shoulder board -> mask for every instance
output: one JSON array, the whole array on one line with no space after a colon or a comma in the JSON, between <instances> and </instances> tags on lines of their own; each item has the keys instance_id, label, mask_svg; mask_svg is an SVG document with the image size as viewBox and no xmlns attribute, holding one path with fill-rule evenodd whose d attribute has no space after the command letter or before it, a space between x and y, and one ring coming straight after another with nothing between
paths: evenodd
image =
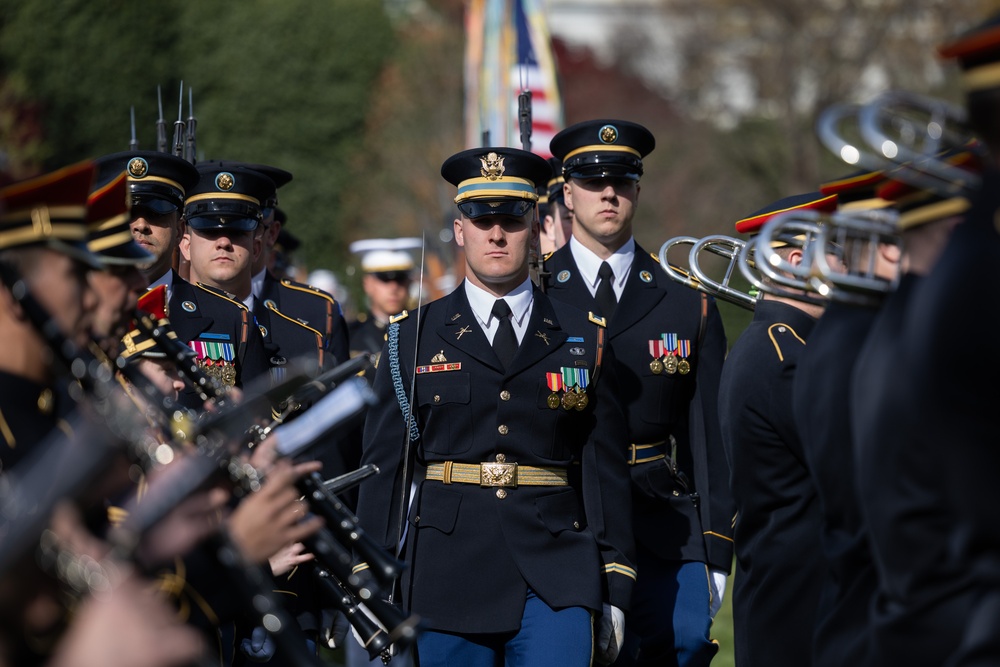
<instances>
[{"instance_id":1,"label":"shoulder board","mask_svg":"<svg viewBox=\"0 0 1000 667\"><path fill-rule=\"evenodd\" d=\"M771 325L768 329L768 334L777 354L779 361L784 361L784 356L782 346L783 342L786 346L796 340L801 346L806 344L805 340L800 337L792 327L784 323L779 322Z\"/></svg>"},{"instance_id":2,"label":"shoulder board","mask_svg":"<svg viewBox=\"0 0 1000 667\"><path fill-rule=\"evenodd\" d=\"M265 307L269 310L285 320L302 327L322 338L324 335L309 325L307 321L304 321L298 318L294 318L281 312L274 303L266 303Z\"/></svg>"},{"instance_id":3,"label":"shoulder board","mask_svg":"<svg viewBox=\"0 0 1000 667\"><path fill-rule=\"evenodd\" d=\"M320 297L328 300L332 303L335 302L334 297L327 292L307 284L299 283L286 279L281 279L280 284L284 287Z\"/></svg>"},{"instance_id":4,"label":"shoulder board","mask_svg":"<svg viewBox=\"0 0 1000 667\"><path fill-rule=\"evenodd\" d=\"M199 282L193 284L193 285L212 295L224 299L244 310L248 310L245 304L238 300L237 299L236 295L212 286Z\"/></svg>"},{"instance_id":5,"label":"shoulder board","mask_svg":"<svg viewBox=\"0 0 1000 667\"><path fill-rule=\"evenodd\" d=\"M545 261L549 259L554 253L554 251L551 251L547 253L542 257L542 261Z\"/></svg>"},{"instance_id":6,"label":"shoulder board","mask_svg":"<svg viewBox=\"0 0 1000 667\"><path fill-rule=\"evenodd\" d=\"M390 316L389 320L390 324L395 323L407 318L409 314L408 311L405 310L398 314L399 315Z\"/></svg>"},{"instance_id":7,"label":"shoulder board","mask_svg":"<svg viewBox=\"0 0 1000 667\"><path fill-rule=\"evenodd\" d=\"M604 317L600 317L596 316L593 312L588 312L588 318L590 322L594 323L603 328L607 327L606 319Z\"/></svg>"},{"instance_id":8,"label":"shoulder board","mask_svg":"<svg viewBox=\"0 0 1000 667\"><path fill-rule=\"evenodd\" d=\"M655 254L651 252L649 254L652 259L658 263L659 263L659 257Z\"/></svg>"}]
</instances>

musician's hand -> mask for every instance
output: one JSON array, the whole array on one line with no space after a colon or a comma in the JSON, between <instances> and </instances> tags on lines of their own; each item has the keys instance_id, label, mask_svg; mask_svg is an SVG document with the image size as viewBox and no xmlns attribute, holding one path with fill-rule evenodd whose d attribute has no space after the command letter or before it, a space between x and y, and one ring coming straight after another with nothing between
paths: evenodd
<instances>
[{"instance_id":1,"label":"musician's hand","mask_svg":"<svg viewBox=\"0 0 1000 667\"><path fill-rule=\"evenodd\" d=\"M190 665L204 652L204 645L198 630L179 621L174 611L159 595L150 582L140 579L133 573L116 582L111 590L87 598L77 610L67 632L59 642L47 667L168 667Z\"/></svg>"},{"instance_id":2,"label":"musician's hand","mask_svg":"<svg viewBox=\"0 0 1000 667\"><path fill-rule=\"evenodd\" d=\"M620 609L605 602L602 614L599 618L596 640L594 662L601 665L611 665L617 658L624 639L624 614Z\"/></svg>"},{"instance_id":3,"label":"musician's hand","mask_svg":"<svg viewBox=\"0 0 1000 667\"><path fill-rule=\"evenodd\" d=\"M304 545L300 542L296 542L281 549L274 555L268 559L271 569L272 574L277 577L287 573L300 564L313 560L315 556L310 552L305 551Z\"/></svg>"},{"instance_id":4,"label":"musician's hand","mask_svg":"<svg viewBox=\"0 0 1000 667\"><path fill-rule=\"evenodd\" d=\"M137 559L146 567L151 569L159 565L170 562L174 557L186 554L199 542L217 530L222 524L226 506L231 494L223 488L216 486L203 491L199 491L182 501L144 535L137 551Z\"/></svg>"},{"instance_id":5,"label":"musician's hand","mask_svg":"<svg viewBox=\"0 0 1000 667\"><path fill-rule=\"evenodd\" d=\"M260 490L246 497L235 509L228 522L231 538L249 562L262 563L290 544L301 541L316 532L323 524L322 518L315 516L306 518L307 505L299 499L301 495L294 484L302 476L320 470L322 463L315 461L293 465L286 459L279 459L265 477Z\"/></svg>"}]
</instances>

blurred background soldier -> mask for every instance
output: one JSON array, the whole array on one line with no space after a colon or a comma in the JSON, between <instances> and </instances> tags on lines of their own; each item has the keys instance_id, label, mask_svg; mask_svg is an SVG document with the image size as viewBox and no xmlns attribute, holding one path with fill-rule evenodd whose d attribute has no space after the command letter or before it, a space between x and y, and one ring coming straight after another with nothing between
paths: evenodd
<instances>
[{"instance_id":1,"label":"blurred background soldier","mask_svg":"<svg viewBox=\"0 0 1000 667\"><path fill-rule=\"evenodd\" d=\"M736 509L734 524L736 567L733 595L733 620L736 661L745 667L804 667L810 664L816 613L825 565L819 543L821 516L816 491L805 463L803 447L793 416L792 391L797 364L824 303L803 301L788 288L780 293L765 292L755 305L753 319L734 344L725 361L719 391L719 415L730 468L731 490ZM834 211L838 197L815 192L783 198L735 223L737 232L755 235L767 221L780 212L796 210ZM781 239L771 247L792 266L798 266L806 256L800 245Z\"/></svg>"},{"instance_id":2,"label":"blurred background soldier","mask_svg":"<svg viewBox=\"0 0 1000 667\"><path fill-rule=\"evenodd\" d=\"M91 324L91 334L107 358L112 360L117 354L120 341L127 331L140 296L146 291L147 280L138 267L149 264L154 256L134 242L130 228L130 210L131 196L128 189L126 172L122 172L109 183L94 189L88 200L88 247L100 260L104 270L91 272L88 276L91 286L99 298Z\"/></svg>"},{"instance_id":3,"label":"blurred background soldier","mask_svg":"<svg viewBox=\"0 0 1000 667\"><path fill-rule=\"evenodd\" d=\"M390 318L404 311L408 307L415 263L408 249L419 248L419 239L373 239L354 243L351 247L352 252L364 252L361 262L362 275L362 285L366 300L366 307L350 325L350 335L352 356L365 352L378 354L384 345L386 329Z\"/></svg>"},{"instance_id":4,"label":"blurred background soldier","mask_svg":"<svg viewBox=\"0 0 1000 667\"><path fill-rule=\"evenodd\" d=\"M551 139L552 154L563 163L565 207L573 211L570 241L544 261L548 295L603 318L617 354L621 396L628 424L626 449L632 483L633 515L639 577L631 604L626 641L618 664L707 666L719 648L710 638L711 619L720 605L732 559L732 507L728 483L729 473L717 420L718 383L726 350L725 331L714 299L669 281L656 258L638 245L633 236L633 220L638 204L644 156L654 150L655 138L644 126L622 120L591 120L568 127Z\"/></svg>"},{"instance_id":5,"label":"blurred background soldier","mask_svg":"<svg viewBox=\"0 0 1000 667\"><path fill-rule=\"evenodd\" d=\"M560 160L554 157L549 159L549 163L552 170L552 176L545 186L546 196L546 206L544 211L540 208L539 215L541 223L541 235L540 244L543 257L549 253L559 249L567 243L572 233L572 221L571 212L566 208L563 190L564 178L562 174L562 164Z\"/></svg>"},{"instance_id":6,"label":"blurred background soldier","mask_svg":"<svg viewBox=\"0 0 1000 667\"><path fill-rule=\"evenodd\" d=\"M3 274L0 296L0 404L0 472L6 472L31 451L58 422L75 408L75 404L56 383L59 375L48 342L40 331L30 312L14 297L13 284L23 281L33 299L44 308L44 317L50 317L57 333L78 345L89 340L89 323L98 300L87 279L87 272L100 267L99 261L87 248L87 202L94 171L94 163L87 161L32 179L9 185L0 191L0 268Z\"/></svg>"}]
</instances>

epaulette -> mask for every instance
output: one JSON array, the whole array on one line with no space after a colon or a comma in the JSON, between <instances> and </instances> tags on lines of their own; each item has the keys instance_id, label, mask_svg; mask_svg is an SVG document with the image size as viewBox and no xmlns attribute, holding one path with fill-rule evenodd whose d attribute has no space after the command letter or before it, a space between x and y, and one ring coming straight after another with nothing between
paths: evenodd
<instances>
[{"instance_id":1,"label":"epaulette","mask_svg":"<svg viewBox=\"0 0 1000 667\"><path fill-rule=\"evenodd\" d=\"M597 316L592 312L588 312L588 317L589 321L603 328L607 328L606 318Z\"/></svg>"},{"instance_id":2,"label":"epaulette","mask_svg":"<svg viewBox=\"0 0 1000 667\"><path fill-rule=\"evenodd\" d=\"M269 310L285 320L302 327L313 333L322 339L323 334L309 325L308 323L298 318L294 318L281 312L274 303L269 300L265 303L265 307Z\"/></svg>"},{"instance_id":3,"label":"epaulette","mask_svg":"<svg viewBox=\"0 0 1000 667\"><path fill-rule=\"evenodd\" d=\"M796 341L802 345L806 344L804 339L799 336L792 327L784 323L779 322L771 325L768 329L768 334L776 351L779 361L784 361L784 356L779 338L787 339L789 335Z\"/></svg>"},{"instance_id":4,"label":"epaulette","mask_svg":"<svg viewBox=\"0 0 1000 667\"><path fill-rule=\"evenodd\" d=\"M226 300L244 310L249 310L246 305L237 299L236 295L223 290L197 281L194 285L212 295Z\"/></svg>"},{"instance_id":5,"label":"epaulette","mask_svg":"<svg viewBox=\"0 0 1000 667\"><path fill-rule=\"evenodd\" d=\"M335 304L335 298L327 292L316 287L307 284L295 282L288 279L280 279L280 284L284 287L302 292L323 298Z\"/></svg>"},{"instance_id":6,"label":"epaulette","mask_svg":"<svg viewBox=\"0 0 1000 667\"><path fill-rule=\"evenodd\" d=\"M542 257L542 261L545 261L549 259L554 253L554 251L551 251L547 253Z\"/></svg>"},{"instance_id":7,"label":"epaulette","mask_svg":"<svg viewBox=\"0 0 1000 667\"><path fill-rule=\"evenodd\" d=\"M658 263L659 263L659 257L655 254L651 252L649 253L651 258Z\"/></svg>"},{"instance_id":8,"label":"epaulette","mask_svg":"<svg viewBox=\"0 0 1000 667\"><path fill-rule=\"evenodd\" d=\"M390 324L395 323L407 318L409 314L406 309L397 315L390 316L389 321Z\"/></svg>"}]
</instances>

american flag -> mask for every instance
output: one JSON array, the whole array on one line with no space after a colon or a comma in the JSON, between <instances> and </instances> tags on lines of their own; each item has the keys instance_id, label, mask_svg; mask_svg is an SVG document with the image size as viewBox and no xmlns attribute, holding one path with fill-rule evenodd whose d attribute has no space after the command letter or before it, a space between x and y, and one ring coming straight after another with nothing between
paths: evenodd
<instances>
[{"instance_id":1,"label":"american flag","mask_svg":"<svg viewBox=\"0 0 1000 667\"><path fill-rule=\"evenodd\" d=\"M563 113L549 31L539 0L470 0L467 6L465 76L466 141L468 148L486 144L522 147L518 96L527 91L531 93L531 151L543 157L550 157L549 140L564 126Z\"/></svg>"}]
</instances>

